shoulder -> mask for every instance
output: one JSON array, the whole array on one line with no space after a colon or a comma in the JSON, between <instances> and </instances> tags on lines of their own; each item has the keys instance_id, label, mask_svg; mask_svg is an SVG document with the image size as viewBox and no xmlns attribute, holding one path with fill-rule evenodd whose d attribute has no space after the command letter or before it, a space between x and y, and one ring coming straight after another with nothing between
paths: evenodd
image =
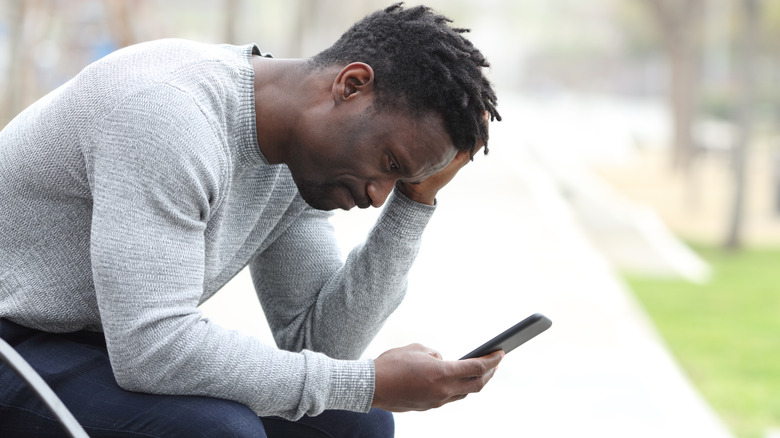
<instances>
[{"instance_id":1,"label":"shoulder","mask_svg":"<svg viewBox=\"0 0 780 438\"><path fill-rule=\"evenodd\" d=\"M157 83L166 83L177 86L183 89L211 84L231 83L253 78L251 58L255 45L239 46L208 44L179 39L165 39L141 43L123 48L112 53L88 66L76 77L76 82L86 85L92 90L116 96L130 93Z\"/></svg>"},{"instance_id":2,"label":"shoulder","mask_svg":"<svg viewBox=\"0 0 780 438\"><path fill-rule=\"evenodd\" d=\"M95 63L97 64L131 60L135 60L135 66L139 62L143 63L146 59L158 61L157 66L174 65L178 63L194 63L211 60L216 61L220 60L231 61L243 57L245 52L250 54L254 46L235 46L223 44L211 44L182 39L171 38L148 41L128 46L111 53Z\"/></svg>"},{"instance_id":3,"label":"shoulder","mask_svg":"<svg viewBox=\"0 0 780 438\"><path fill-rule=\"evenodd\" d=\"M225 178L229 159L227 149L213 128L213 124L195 100L188 94L168 85L160 83L144 88L126 96L94 123L87 147L87 166L94 172L97 166L107 166L117 171L133 169L153 179L164 181L175 181L179 178L199 180L213 188L223 185L219 182Z\"/></svg>"}]
</instances>

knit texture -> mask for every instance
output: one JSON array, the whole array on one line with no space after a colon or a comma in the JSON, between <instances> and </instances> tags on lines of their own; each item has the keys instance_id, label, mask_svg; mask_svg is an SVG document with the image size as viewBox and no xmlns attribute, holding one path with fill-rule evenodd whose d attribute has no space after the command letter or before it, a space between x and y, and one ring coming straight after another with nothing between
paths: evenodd
<instances>
[{"instance_id":1,"label":"knit texture","mask_svg":"<svg viewBox=\"0 0 780 438\"><path fill-rule=\"evenodd\" d=\"M374 368L371 359L359 359L366 346L404 296L408 272L434 207L414 203L396 191L364 243L352 251L343 264L327 213L311 209L300 197L286 166L268 164L257 145L251 56L259 53L256 46L205 45L181 40L162 40L125 48L87 67L83 72L21 113L0 134L0 316L25 326L51 332L85 330L104 331L116 380L124 389L158 394L196 394L230 399L246 404L258 413L294 419L332 409L368 411L374 394ZM279 348L204 320L198 307L247 265Z\"/></svg>"}]
</instances>

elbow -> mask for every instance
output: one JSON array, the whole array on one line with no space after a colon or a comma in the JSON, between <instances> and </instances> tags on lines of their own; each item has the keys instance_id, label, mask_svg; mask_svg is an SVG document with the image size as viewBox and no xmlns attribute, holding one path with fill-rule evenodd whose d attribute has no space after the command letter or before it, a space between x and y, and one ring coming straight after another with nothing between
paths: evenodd
<instances>
[{"instance_id":1,"label":"elbow","mask_svg":"<svg viewBox=\"0 0 780 438\"><path fill-rule=\"evenodd\" d=\"M132 392L151 393L151 389L155 386L151 384L147 374L136 367L125 365L121 365L119 366L112 364L113 374L118 386L124 390ZM147 378L143 378L146 374Z\"/></svg>"},{"instance_id":2,"label":"elbow","mask_svg":"<svg viewBox=\"0 0 780 438\"><path fill-rule=\"evenodd\" d=\"M146 363L142 361L122 361L112 360L111 363L114 377L119 387L127 391L154 394L160 394L165 392L166 382L165 367L157 366L151 363Z\"/></svg>"}]
</instances>

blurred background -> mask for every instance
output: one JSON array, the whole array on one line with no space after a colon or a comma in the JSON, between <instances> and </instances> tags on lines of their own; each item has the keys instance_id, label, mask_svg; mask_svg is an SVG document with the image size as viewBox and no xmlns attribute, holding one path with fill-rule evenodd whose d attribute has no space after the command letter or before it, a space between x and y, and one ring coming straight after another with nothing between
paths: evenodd
<instances>
[{"instance_id":1,"label":"blurred background","mask_svg":"<svg viewBox=\"0 0 780 438\"><path fill-rule=\"evenodd\" d=\"M475 230L475 236L454 249L432 234L420 260L443 263L435 251L484 251L478 256L493 263L483 267L475 287L515 288L525 284L516 272L537 271L533 286L549 289L550 302L511 296L526 307L545 303L573 320L579 312L551 278L571 274L594 260L605 261L605 277L622 291L619 298L604 297L601 280L583 282L577 305L587 307L600 300L627 300L630 313L655 345L661 345L684 380L704 402L728 437L780 437L780 205L780 0L433 0L424 2L453 19L456 26L472 28L469 38L488 56L504 122L492 127L491 154L476 160L484 173L465 174L459 186L439 197L463 208L437 212L442 229L464 220L481 228L499 227L504 232L491 240L490 230ZM329 46L355 20L391 2L372 0L2 0L0 8L0 127L44 94L70 79L88 64L123 46L159 38L176 37L216 43L255 44L278 57L308 57ZM575 429L579 436L642 436L643 422L619 410L631 396L620 390L589 429L583 416L571 430L551 420L531 433L504 436L566 436ZM375 213L361 212L333 218L341 228L345 251L362 238ZM375 348L380 352L427 330L423 324L409 329L413 300L386 329L396 335ZM399 419L399 430L409 437L436 418L438 431L448 420L432 416ZM563 397L581 381L547 376ZM662 436L710 436L685 427L685 417L669 429L687 432ZM214 304L214 319L237 320L226 304ZM412 278L410 294L428 285L419 270ZM573 418L561 400L540 406L558 406L558 419ZM604 426L612 418L635 429L632 433ZM620 383L630 389L644 371ZM561 357L539 345L539 355ZM487 336L482 331L468 341L475 344ZM566 345L565 326L555 339ZM620 348L645 343L628 340ZM436 275L453 275L439 266ZM497 291L492 301L506 299ZM641 397L653 391L643 387ZM556 222L564 214L570 221Z\"/></svg>"}]
</instances>

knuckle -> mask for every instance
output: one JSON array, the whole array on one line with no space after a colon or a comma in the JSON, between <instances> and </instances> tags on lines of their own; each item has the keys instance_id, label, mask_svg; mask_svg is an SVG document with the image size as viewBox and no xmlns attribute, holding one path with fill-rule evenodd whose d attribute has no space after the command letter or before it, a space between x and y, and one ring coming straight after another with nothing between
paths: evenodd
<instances>
[{"instance_id":1,"label":"knuckle","mask_svg":"<svg viewBox=\"0 0 780 438\"><path fill-rule=\"evenodd\" d=\"M438 387L433 391L432 395L435 400L440 401L449 399L452 395L450 391L447 389L443 387Z\"/></svg>"},{"instance_id":2,"label":"knuckle","mask_svg":"<svg viewBox=\"0 0 780 438\"><path fill-rule=\"evenodd\" d=\"M471 370L473 376L482 376L489 371L489 368L487 364L483 361L475 361Z\"/></svg>"}]
</instances>

